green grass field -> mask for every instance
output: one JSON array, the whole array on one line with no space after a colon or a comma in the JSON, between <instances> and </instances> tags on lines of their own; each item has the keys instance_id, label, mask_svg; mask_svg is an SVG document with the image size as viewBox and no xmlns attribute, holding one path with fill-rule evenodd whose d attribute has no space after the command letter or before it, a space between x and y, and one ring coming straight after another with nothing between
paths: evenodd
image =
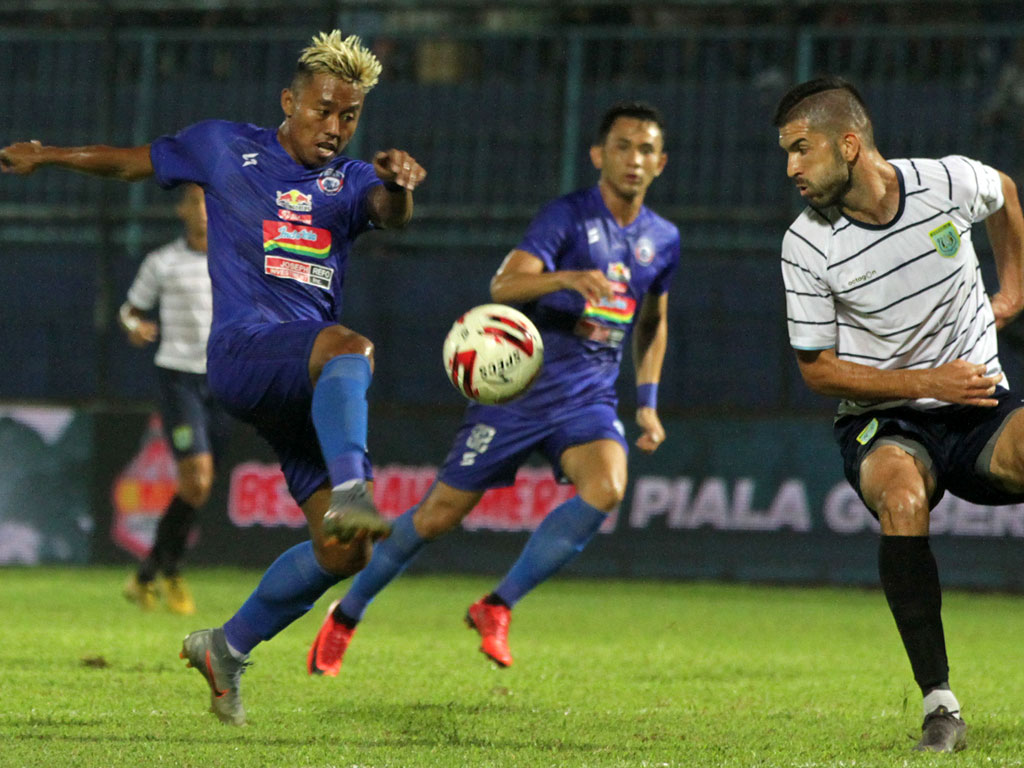
<instances>
[{"instance_id":1,"label":"green grass field","mask_svg":"<svg viewBox=\"0 0 1024 768\"><path fill-rule=\"evenodd\" d=\"M367 766L900 766L907 765L1024 766L1024 598L958 593L946 595L945 617L956 688L969 726L969 750L957 755L922 755L909 752L920 726L920 700L881 593L873 591L597 581L553 581L518 606L510 632L516 666L499 670L476 651L476 637L460 621L466 606L493 585L491 580L463 577L400 578L370 609L337 679L312 679L305 674L305 654L330 598L256 652L242 683L250 724L240 729L222 725L207 711L208 691L202 678L177 658L181 637L194 628L222 624L256 583L259 573L225 570L189 572L201 611L195 617L142 613L121 598L122 569L0 569L0 765L90 768L97 766L248 766L300 768Z\"/></svg>"}]
</instances>

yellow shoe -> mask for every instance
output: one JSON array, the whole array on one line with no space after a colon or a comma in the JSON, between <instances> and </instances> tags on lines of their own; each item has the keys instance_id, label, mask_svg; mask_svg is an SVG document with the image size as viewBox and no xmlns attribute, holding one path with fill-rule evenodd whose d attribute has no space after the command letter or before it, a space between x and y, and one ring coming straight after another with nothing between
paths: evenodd
<instances>
[{"instance_id":1,"label":"yellow shoe","mask_svg":"<svg viewBox=\"0 0 1024 768\"><path fill-rule=\"evenodd\" d=\"M122 592L126 599L137 604L142 610L149 611L153 610L157 607L158 601L158 595L156 587L152 581L148 582L143 582L139 580L137 574L132 574L125 583Z\"/></svg>"},{"instance_id":2,"label":"yellow shoe","mask_svg":"<svg viewBox=\"0 0 1024 768\"><path fill-rule=\"evenodd\" d=\"M195 602L187 584L182 576L161 578L160 590L169 610L175 613L186 615L194 614L196 610Z\"/></svg>"}]
</instances>

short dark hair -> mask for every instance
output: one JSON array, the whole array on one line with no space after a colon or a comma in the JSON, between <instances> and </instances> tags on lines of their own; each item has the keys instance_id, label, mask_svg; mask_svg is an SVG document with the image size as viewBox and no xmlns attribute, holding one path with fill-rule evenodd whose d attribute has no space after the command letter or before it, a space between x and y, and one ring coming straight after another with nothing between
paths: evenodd
<instances>
[{"instance_id":1,"label":"short dark hair","mask_svg":"<svg viewBox=\"0 0 1024 768\"><path fill-rule=\"evenodd\" d=\"M805 119L812 125L832 135L850 128L857 130L872 147L874 143L872 122L865 101L856 87L844 78L837 76L824 76L798 84L785 93L778 104L773 121L774 127L779 128L794 120Z\"/></svg>"},{"instance_id":2,"label":"short dark hair","mask_svg":"<svg viewBox=\"0 0 1024 768\"><path fill-rule=\"evenodd\" d=\"M634 101L620 101L611 106L604 114L600 122L594 142L595 146L603 145L612 126L617 119L621 117L631 118L647 122L652 122L656 124L664 137L665 132L664 119L660 111L646 102L633 100Z\"/></svg>"}]
</instances>

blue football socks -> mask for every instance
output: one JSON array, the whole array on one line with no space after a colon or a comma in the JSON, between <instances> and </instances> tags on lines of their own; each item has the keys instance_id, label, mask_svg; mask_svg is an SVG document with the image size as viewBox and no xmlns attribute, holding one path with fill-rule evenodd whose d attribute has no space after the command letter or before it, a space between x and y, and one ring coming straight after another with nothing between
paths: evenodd
<instances>
[{"instance_id":1,"label":"blue football socks","mask_svg":"<svg viewBox=\"0 0 1024 768\"><path fill-rule=\"evenodd\" d=\"M306 541L291 548L278 557L265 573L256 589L234 616L225 623L223 628L229 646L240 654L246 654L260 642L271 638L293 621L309 611L321 595L341 580L339 576L325 571L316 560L311 542Z\"/></svg>"},{"instance_id":2,"label":"blue football socks","mask_svg":"<svg viewBox=\"0 0 1024 768\"><path fill-rule=\"evenodd\" d=\"M369 360L362 354L347 354L334 357L326 363L315 387L312 400L312 417L332 485L335 488L348 480L365 478L364 460L367 439L368 411L366 393L372 377Z\"/></svg>"},{"instance_id":3,"label":"blue football socks","mask_svg":"<svg viewBox=\"0 0 1024 768\"><path fill-rule=\"evenodd\" d=\"M577 495L557 507L549 513L528 540L521 554L494 593L510 607L536 586L548 578L570 561L583 549L600 527L607 516L602 511L588 504Z\"/></svg>"},{"instance_id":4,"label":"blue football socks","mask_svg":"<svg viewBox=\"0 0 1024 768\"><path fill-rule=\"evenodd\" d=\"M350 619L357 621L361 619L366 608L379 592L401 573L427 541L418 535L413 524L413 515L418 505L410 509L394 520L390 535L385 539L374 544L372 556L369 563L355 578L349 590L340 603L341 612Z\"/></svg>"}]
</instances>

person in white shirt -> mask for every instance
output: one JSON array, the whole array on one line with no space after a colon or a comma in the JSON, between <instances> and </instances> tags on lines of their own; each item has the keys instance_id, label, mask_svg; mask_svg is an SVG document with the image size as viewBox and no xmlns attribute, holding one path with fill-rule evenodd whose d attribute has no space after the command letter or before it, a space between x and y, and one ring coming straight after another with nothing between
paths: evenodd
<instances>
[{"instance_id":1,"label":"person in white shirt","mask_svg":"<svg viewBox=\"0 0 1024 768\"><path fill-rule=\"evenodd\" d=\"M879 571L881 583L924 700L924 725L916 750L950 752L964 747L966 727L949 683L937 565L929 544L929 513L945 491L981 505L1024 502L1024 401L1008 387L998 358L996 332L1024 308L1024 221L1014 182L1006 174L964 156L886 161L875 145L871 120L859 92L845 80L828 76L797 85L782 97L774 118L787 159L787 173L808 205L785 234L781 251L789 334L804 381L816 393L841 398L834 429L842 453L846 477L880 523ZM987 296L971 237L972 225L984 220L994 256L1000 291Z\"/></svg>"},{"instance_id":2,"label":"person in white shirt","mask_svg":"<svg viewBox=\"0 0 1024 768\"><path fill-rule=\"evenodd\" d=\"M215 458L230 430L229 417L210 393L206 379L206 345L212 318L211 284L207 268L206 213L203 189L195 184L184 186L176 211L184 226L184 235L145 256L118 316L130 343L141 347L160 339L154 361L157 367L163 426L176 460L178 483L176 493L159 521L152 549L125 584L124 596L146 610L153 609L162 596L169 609L177 613L194 614L196 604L180 570L197 512L208 501L214 477ZM147 318L147 313L159 307L159 324Z\"/></svg>"}]
</instances>

